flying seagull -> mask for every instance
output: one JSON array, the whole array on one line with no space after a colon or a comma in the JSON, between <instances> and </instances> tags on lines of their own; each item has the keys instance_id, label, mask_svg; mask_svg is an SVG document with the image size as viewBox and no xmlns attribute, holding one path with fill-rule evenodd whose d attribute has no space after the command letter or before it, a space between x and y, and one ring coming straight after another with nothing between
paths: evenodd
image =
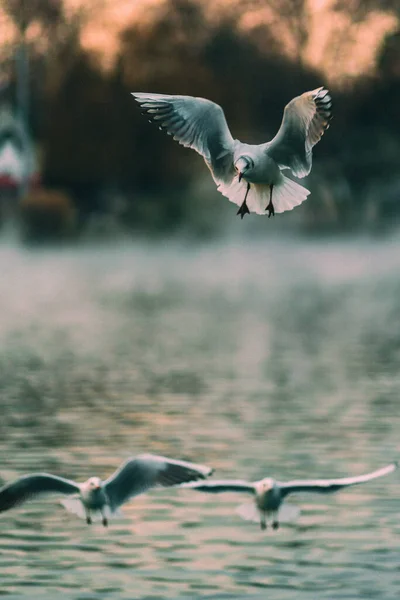
<instances>
[{"instance_id":1,"label":"flying seagull","mask_svg":"<svg viewBox=\"0 0 400 600\"><path fill-rule=\"evenodd\" d=\"M223 110L219 105L207 99L185 96L148 93L131 93L150 120L156 123L182 145L196 150L204 159L220 192L239 207L237 214L243 218L245 214L252 213L272 215L290 210L302 203L311 192L282 174L281 170L289 168L295 177L302 178L309 174L312 166L312 148L318 142L329 125L332 104L330 95L327 89L320 87L292 99L285 108L282 122L279 131L271 141L258 145L245 144L233 138L228 127Z\"/></svg>"},{"instance_id":2,"label":"flying seagull","mask_svg":"<svg viewBox=\"0 0 400 600\"><path fill-rule=\"evenodd\" d=\"M85 519L88 524L92 524L92 514L101 516L104 527L108 525L108 517L117 512L118 508L131 498L145 492L151 487L168 487L205 478L212 473L212 469L206 466L149 454L143 454L136 457L127 459L114 474L104 481L97 477L92 477L80 484L74 481L50 474L40 473L23 476L11 483L4 485L0 490L0 512L6 511L40 495L51 493L57 493L72 496L62 501L66 509Z\"/></svg>"},{"instance_id":3,"label":"flying seagull","mask_svg":"<svg viewBox=\"0 0 400 600\"><path fill-rule=\"evenodd\" d=\"M398 463L393 463L380 469L361 476L333 479L305 480L295 480L284 483L270 478L265 478L259 481L253 482L238 480L224 480L201 483L186 484L180 487L189 488L208 493L233 492L245 492L254 496L254 502L240 506L238 512L242 518L260 523L261 529L267 529L267 519L272 518L272 528L276 530L279 526L278 512L284 500L289 494L305 492L332 493L347 487L367 482L391 473L398 467Z\"/></svg>"}]
</instances>

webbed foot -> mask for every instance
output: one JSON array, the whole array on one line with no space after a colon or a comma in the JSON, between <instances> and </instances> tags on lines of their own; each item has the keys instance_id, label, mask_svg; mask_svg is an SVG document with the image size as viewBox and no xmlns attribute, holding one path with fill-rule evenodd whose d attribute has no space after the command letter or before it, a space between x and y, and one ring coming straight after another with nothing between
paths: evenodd
<instances>
[{"instance_id":1,"label":"webbed foot","mask_svg":"<svg viewBox=\"0 0 400 600\"><path fill-rule=\"evenodd\" d=\"M236 214L241 216L241 219L243 219L246 214L250 214L250 212L247 205L246 200L242 203L242 204Z\"/></svg>"},{"instance_id":2,"label":"webbed foot","mask_svg":"<svg viewBox=\"0 0 400 600\"><path fill-rule=\"evenodd\" d=\"M268 218L275 215L275 210L272 201L270 201L266 208L266 211L268 211Z\"/></svg>"},{"instance_id":3,"label":"webbed foot","mask_svg":"<svg viewBox=\"0 0 400 600\"><path fill-rule=\"evenodd\" d=\"M268 218L275 215L275 210L272 201L273 188L274 186L272 183L270 186L270 199L269 203L266 208L266 211L268 211Z\"/></svg>"}]
</instances>

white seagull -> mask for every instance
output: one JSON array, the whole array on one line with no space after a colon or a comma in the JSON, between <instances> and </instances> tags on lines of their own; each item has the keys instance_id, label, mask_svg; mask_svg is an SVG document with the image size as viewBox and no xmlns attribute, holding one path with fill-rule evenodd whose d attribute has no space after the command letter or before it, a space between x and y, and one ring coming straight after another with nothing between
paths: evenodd
<instances>
[{"instance_id":1,"label":"white seagull","mask_svg":"<svg viewBox=\"0 0 400 600\"><path fill-rule=\"evenodd\" d=\"M242 505L237 509L243 519L259 522L262 530L267 528L267 519L271 518L273 530L279 528L278 512L284 500L289 494L306 492L327 493L332 493L347 487L364 483L389 474L396 470L398 463L393 463L367 474L353 477L334 479L300 480L295 480L284 483L270 478L265 478L259 481L253 482L238 480L224 480L182 485L181 487L189 488L208 493L235 492L245 492L254 496L254 502Z\"/></svg>"},{"instance_id":2,"label":"white seagull","mask_svg":"<svg viewBox=\"0 0 400 600\"><path fill-rule=\"evenodd\" d=\"M66 509L85 519L88 524L92 524L92 514L101 516L104 527L108 525L108 518L118 511L119 507L133 497L145 492L151 487L166 487L175 486L183 483L206 478L212 473L212 469L206 466L149 454L143 454L125 461L114 474L104 481L97 477L92 477L80 484L74 481L50 474L40 473L23 476L11 483L4 485L0 490L0 512L6 511L40 495L51 493L56 493L72 496L62 501Z\"/></svg>"},{"instance_id":3,"label":"white seagull","mask_svg":"<svg viewBox=\"0 0 400 600\"><path fill-rule=\"evenodd\" d=\"M285 108L282 123L276 136L269 142L258 145L245 144L233 138L228 127L223 110L219 105L207 99L185 96L148 93L131 93L150 120L156 123L182 145L196 150L204 159L217 185L219 191L231 201L240 207L237 214L243 218L246 213L268 214L268 216L290 210L302 203L311 192L282 174L281 170L289 168L295 177L302 178L309 174L312 164L312 148L318 142L329 125L332 104L330 95L327 89L320 87L292 99Z\"/></svg>"}]
</instances>

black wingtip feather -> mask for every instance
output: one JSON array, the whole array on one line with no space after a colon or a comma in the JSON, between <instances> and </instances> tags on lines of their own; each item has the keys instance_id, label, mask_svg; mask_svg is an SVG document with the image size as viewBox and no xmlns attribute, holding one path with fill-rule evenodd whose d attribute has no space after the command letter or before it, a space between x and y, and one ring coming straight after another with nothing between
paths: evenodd
<instances>
[{"instance_id":1,"label":"black wingtip feather","mask_svg":"<svg viewBox=\"0 0 400 600\"><path fill-rule=\"evenodd\" d=\"M325 131L329 126L329 122L332 118L332 112L333 104L331 96L329 90L323 87L316 95L314 98L315 104L317 108L318 112L323 119L328 122L324 125Z\"/></svg>"}]
</instances>

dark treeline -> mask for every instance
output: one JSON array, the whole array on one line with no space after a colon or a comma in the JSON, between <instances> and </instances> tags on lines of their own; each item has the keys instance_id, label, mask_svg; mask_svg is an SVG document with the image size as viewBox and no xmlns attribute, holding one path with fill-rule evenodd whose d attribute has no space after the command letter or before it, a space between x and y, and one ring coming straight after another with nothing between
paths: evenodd
<instances>
[{"instance_id":1,"label":"dark treeline","mask_svg":"<svg viewBox=\"0 0 400 600\"><path fill-rule=\"evenodd\" d=\"M46 186L66 190L74 197L82 219L94 211L112 210L113 197L123 198L121 217L133 228L172 229L192 219L191 213L202 200L194 188L210 175L201 159L192 152L182 148L142 117L130 94L133 90L196 95L210 98L223 106L234 137L254 142L265 141L274 135L280 123L283 107L293 96L327 83L319 72L312 70L301 61L284 58L267 28L262 31L262 44L241 32L231 14L210 27L200 2L193 0L169 0L168 5L158 11L152 23L128 25L120 35L120 53L112 70L104 70L93 57L82 49L77 34L62 37L58 48L45 57L32 53L32 104L31 125L42 153L43 182ZM395 219L400 210L400 118L400 30L385 40L380 50L379 67L374 75L360 77L346 88L329 85L334 99L334 121L316 150L314 168L306 185L313 191L313 200L300 209L303 226L325 225L329 227L380 226ZM225 202L211 184L206 188L210 203ZM217 211L208 218L217 219Z\"/></svg>"}]
</instances>

